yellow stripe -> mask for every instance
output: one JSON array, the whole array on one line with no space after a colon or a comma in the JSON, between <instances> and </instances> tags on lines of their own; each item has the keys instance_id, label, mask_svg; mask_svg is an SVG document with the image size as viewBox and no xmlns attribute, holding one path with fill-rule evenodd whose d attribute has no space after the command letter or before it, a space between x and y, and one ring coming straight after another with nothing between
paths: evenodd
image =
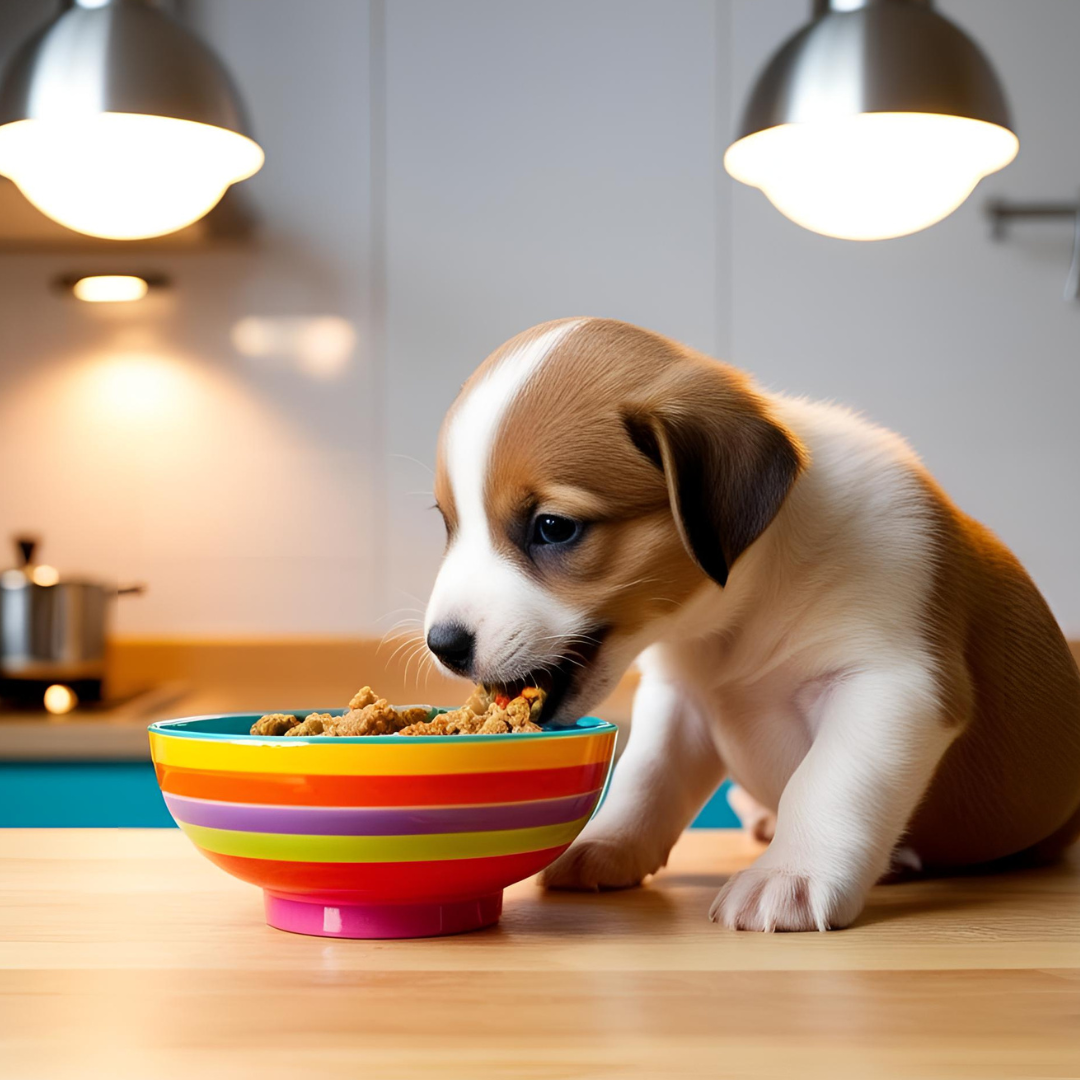
<instances>
[{"instance_id":1,"label":"yellow stripe","mask_svg":"<svg viewBox=\"0 0 1080 1080\"><path fill-rule=\"evenodd\" d=\"M338 836L259 833L225 830L179 823L181 829L201 848L218 854L281 861L371 863L382 862L434 861L495 856L541 850L571 843L591 816L586 815L572 822L524 829L441 834L421 834L405 836Z\"/></svg>"},{"instance_id":2,"label":"yellow stripe","mask_svg":"<svg viewBox=\"0 0 1080 1080\"><path fill-rule=\"evenodd\" d=\"M513 771L582 765L611 759L615 732L545 739L513 736L490 736L491 742L426 744L386 735L386 743L299 743L284 738L280 743L233 742L180 737L150 732L152 759L159 764L203 770L304 775L429 775Z\"/></svg>"}]
</instances>

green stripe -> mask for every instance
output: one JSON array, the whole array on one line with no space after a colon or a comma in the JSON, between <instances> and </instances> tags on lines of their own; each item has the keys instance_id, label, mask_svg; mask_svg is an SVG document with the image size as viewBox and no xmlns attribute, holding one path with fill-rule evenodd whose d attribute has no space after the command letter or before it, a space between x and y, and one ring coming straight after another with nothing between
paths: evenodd
<instances>
[{"instance_id":1,"label":"green stripe","mask_svg":"<svg viewBox=\"0 0 1080 1080\"><path fill-rule=\"evenodd\" d=\"M386 862L433 861L495 856L541 850L570 843L585 825L591 815L586 815L573 822L512 830L394 836L339 836L261 833L218 829L179 822L180 828L201 848L217 854L272 860L310 862Z\"/></svg>"}]
</instances>

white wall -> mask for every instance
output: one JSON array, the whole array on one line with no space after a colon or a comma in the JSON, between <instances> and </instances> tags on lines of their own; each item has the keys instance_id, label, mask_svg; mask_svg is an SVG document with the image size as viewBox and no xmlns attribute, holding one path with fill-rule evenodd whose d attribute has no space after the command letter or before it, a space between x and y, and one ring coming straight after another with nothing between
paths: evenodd
<instances>
[{"instance_id":1,"label":"white wall","mask_svg":"<svg viewBox=\"0 0 1080 1080\"><path fill-rule=\"evenodd\" d=\"M393 0L388 9L387 308L386 368L389 442L391 457L389 574L392 608L416 608L429 588L444 540L441 522L431 509L430 472L439 422L463 381L489 352L521 329L551 318L582 314L618 317L651 326L711 351L726 345L726 259L720 267L721 238L714 164L727 111L726 87L717 84L718 57L726 53L726 21L711 0L682 0L675 5L646 0L561 0L541 4L467 0Z\"/></svg>"},{"instance_id":2,"label":"white wall","mask_svg":"<svg viewBox=\"0 0 1080 1080\"><path fill-rule=\"evenodd\" d=\"M1009 89L1024 140L1020 159L949 220L917 237L864 246L823 239L787 223L758 193L729 182L718 161L755 67L807 14L805 0L514 0L320 1L317 12L292 0L198 0L182 6L219 50L244 91L268 164L245 188L264 221L253 247L155 258L176 287L129 310L100 311L51 294L49 280L86 262L61 255L0 255L0 537L30 527L48 536L47 555L62 567L148 580L151 593L122 607L120 630L141 634L378 633L420 607L441 548L441 527L430 512L430 466L438 422L461 382L490 349L524 326L559 315L587 313L629 318L736 361L773 387L845 400L907 434L962 505L994 526L1027 562L1069 630L1080 633L1080 583L1074 569L1080 427L1071 419L1080 383L1080 307L1060 302L1069 239L1064 226L1022 227L1007 245L992 244L978 209L987 193L1067 198L1080 183L1075 101L1080 100L1080 6L1068 0L946 0L941 7L966 25L993 57ZM238 357L228 331L245 314L339 314L356 324L360 342L344 372L328 380ZM37 0L7 0L0 15L0 52L44 14Z\"/></svg>"}]
</instances>

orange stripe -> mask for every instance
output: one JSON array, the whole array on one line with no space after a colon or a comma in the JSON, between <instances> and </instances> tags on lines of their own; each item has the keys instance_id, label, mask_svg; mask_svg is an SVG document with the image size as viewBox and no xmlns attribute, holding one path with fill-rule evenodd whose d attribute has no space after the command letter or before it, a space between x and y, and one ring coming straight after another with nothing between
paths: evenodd
<instances>
[{"instance_id":1,"label":"orange stripe","mask_svg":"<svg viewBox=\"0 0 1080 1080\"><path fill-rule=\"evenodd\" d=\"M301 806L400 806L479 805L520 802L585 793L603 786L609 767L608 761L560 768L472 774L461 773L430 776L350 776L237 773L189 769L155 763L160 788L170 794L238 803Z\"/></svg>"},{"instance_id":2,"label":"orange stripe","mask_svg":"<svg viewBox=\"0 0 1080 1080\"><path fill-rule=\"evenodd\" d=\"M606 730L558 735L533 734L495 738L490 736L430 738L372 737L364 741L328 739L306 741L284 738L260 740L244 736L234 739L204 739L149 730L152 760L184 768L268 774L426 776L460 773L506 772L536 767L553 768L605 760L613 753L615 732Z\"/></svg>"}]
</instances>

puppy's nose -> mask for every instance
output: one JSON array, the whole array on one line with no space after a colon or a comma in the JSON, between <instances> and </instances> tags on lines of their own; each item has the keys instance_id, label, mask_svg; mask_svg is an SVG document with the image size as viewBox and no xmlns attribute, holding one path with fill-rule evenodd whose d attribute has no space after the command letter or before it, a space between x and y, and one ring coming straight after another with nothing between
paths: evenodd
<instances>
[{"instance_id":1,"label":"puppy's nose","mask_svg":"<svg viewBox=\"0 0 1080 1080\"><path fill-rule=\"evenodd\" d=\"M458 623L442 623L433 625L427 636L427 644L430 650L448 667L464 675L471 668L475 644L475 637L467 628Z\"/></svg>"}]
</instances>

